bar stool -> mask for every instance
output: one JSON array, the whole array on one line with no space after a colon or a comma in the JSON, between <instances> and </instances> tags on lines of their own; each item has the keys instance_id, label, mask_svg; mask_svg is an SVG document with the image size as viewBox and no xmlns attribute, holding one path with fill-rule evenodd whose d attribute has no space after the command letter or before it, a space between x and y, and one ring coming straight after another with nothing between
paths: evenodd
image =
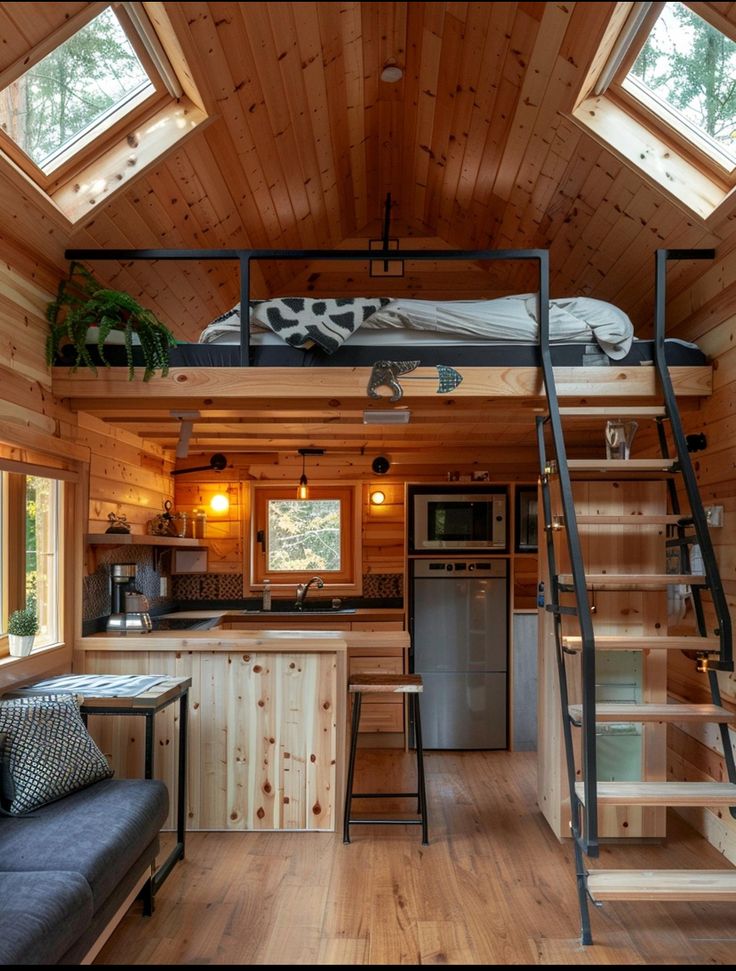
<instances>
[{"instance_id":1,"label":"bar stool","mask_svg":"<svg viewBox=\"0 0 736 971\"><path fill-rule=\"evenodd\" d=\"M428 822L419 701L419 695L423 690L421 674L362 674L350 676L347 689L354 697L352 718L350 751L345 800L343 843L350 843L350 824L383 825L422 825L422 845L428 845ZM418 780L417 792L387 793L353 793L353 784L362 699L363 694L380 692L404 693L409 696L410 712L414 721ZM364 819L351 817L352 798L387 798L392 797L417 797L420 819Z\"/></svg>"}]
</instances>

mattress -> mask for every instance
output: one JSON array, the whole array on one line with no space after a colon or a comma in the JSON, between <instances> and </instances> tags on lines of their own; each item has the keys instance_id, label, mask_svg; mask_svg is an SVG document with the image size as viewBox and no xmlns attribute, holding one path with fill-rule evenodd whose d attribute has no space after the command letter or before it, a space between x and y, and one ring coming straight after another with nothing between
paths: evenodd
<instances>
[{"instance_id":1,"label":"mattress","mask_svg":"<svg viewBox=\"0 0 736 971\"><path fill-rule=\"evenodd\" d=\"M277 335L281 342L302 350L315 346L332 355L344 345L366 340L378 342L376 332L385 332L387 344L437 342L485 342L502 343L523 342L536 345L538 341L537 294L523 294L483 300L445 301L356 297L333 299L286 297L251 303L249 313L251 338L260 331ZM594 342L612 359L621 359L628 353L635 332L629 316L609 302L587 297L554 298L549 301L549 334L551 343ZM200 343L240 343L240 309L237 305L206 327L198 339Z\"/></svg>"}]
</instances>

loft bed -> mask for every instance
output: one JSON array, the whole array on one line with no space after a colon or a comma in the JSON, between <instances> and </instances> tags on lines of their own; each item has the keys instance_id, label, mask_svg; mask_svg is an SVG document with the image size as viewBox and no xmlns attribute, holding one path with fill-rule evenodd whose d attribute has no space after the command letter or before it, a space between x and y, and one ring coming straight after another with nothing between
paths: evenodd
<instances>
[{"instance_id":1,"label":"loft bed","mask_svg":"<svg viewBox=\"0 0 736 971\"><path fill-rule=\"evenodd\" d=\"M280 397L323 397L327 389L339 395L364 396L377 368L395 361L397 374L412 372L401 380L401 390L415 398L447 392L460 397L542 396L540 341L550 341L552 361L558 371L558 392L564 396L648 397L656 393L653 363L655 342L635 340L630 319L615 305L588 298L549 299L549 252L537 249L488 251L401 250L400 260L485 262L529 260L538 266L538 292L481 301L424 301L380 298L250 300L250 266L253 260L306 261L334 260L371 262L398 258L395 250L90 250L67 251L71 260L237 260L240 266L241 304L205 327L198 343L181 343L169 350L169 374L146 385L146 396L179 398L196 394L248 398L265 392ZM54 392L66 398L139 395L128 383L123 348L105 348L106 359L116 365L97 374L54 368ZM695 345L667 339L664 349L678 395L710 394L711 370L704 355ZM438 372L453 370L458 377L454 384L438 381ZM309 369L309 378L296 379L299 367ZM249 306L249 313L242 318L238 307Z\"/></svg>"}]
</instances>

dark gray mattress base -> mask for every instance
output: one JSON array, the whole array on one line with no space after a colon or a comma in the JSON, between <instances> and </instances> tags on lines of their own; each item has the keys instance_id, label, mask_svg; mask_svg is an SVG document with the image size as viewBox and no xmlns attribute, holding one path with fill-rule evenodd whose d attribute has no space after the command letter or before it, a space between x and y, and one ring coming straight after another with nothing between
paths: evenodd
<instances>
[{"instance_id":1,"label":"dark gray mattress base","mask_svg":"<svg viewBox=\"0 0 736 971\"><path fill-rule=\"evenodd\" d=\"M415 349L408 345L344 345L330 355L319 349L304 350L287 346L268 345L250 349L250 363L255 366L274 367L371 367L378 360L404 361L419 360L421 366L441 365L471 367L536 367L540 365L538 345L489 343L482 345L446 345L438 346L418 345ZM608 358L597 344L572 343L553 345L551 349L553 364L560 367L633 366L652 363L654 342L635 340L627 356L616 361ZM170 367L238 367L240 358L240 347L228 344L180 344L168 351ZM701 366L708 363L706 355L696 346L669 338L665 343L666 360L670 366ZM126 366L124 347L111 346L104 351L111 366ZM71 364L73 358L66 353L56 362L60 365ZM90 352L94 361L100 363L96 346L90 345ZM134 347L134 364L141 365L140 351Z\"/></svg>"}]
</instances>

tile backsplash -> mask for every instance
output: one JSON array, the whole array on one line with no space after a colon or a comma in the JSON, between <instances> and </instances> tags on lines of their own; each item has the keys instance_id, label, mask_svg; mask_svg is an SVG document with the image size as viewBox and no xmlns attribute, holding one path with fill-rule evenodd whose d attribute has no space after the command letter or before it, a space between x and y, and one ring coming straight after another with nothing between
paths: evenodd
<instances>
[{"instance_id":1,"label":"tile backsplash","mask_svg":"<svg viewBox=\"0 0 736 971\"><path fill-rule=\"evenodd\" d=\"M243 574L206 573L204 574L181 574L173 577L172 594L174 600L224 600L239 599L243 597ZM364 574L363 579L363 598L376 599L403 597L403 576L399 574Z\"/></svg>"}]
</instances>

